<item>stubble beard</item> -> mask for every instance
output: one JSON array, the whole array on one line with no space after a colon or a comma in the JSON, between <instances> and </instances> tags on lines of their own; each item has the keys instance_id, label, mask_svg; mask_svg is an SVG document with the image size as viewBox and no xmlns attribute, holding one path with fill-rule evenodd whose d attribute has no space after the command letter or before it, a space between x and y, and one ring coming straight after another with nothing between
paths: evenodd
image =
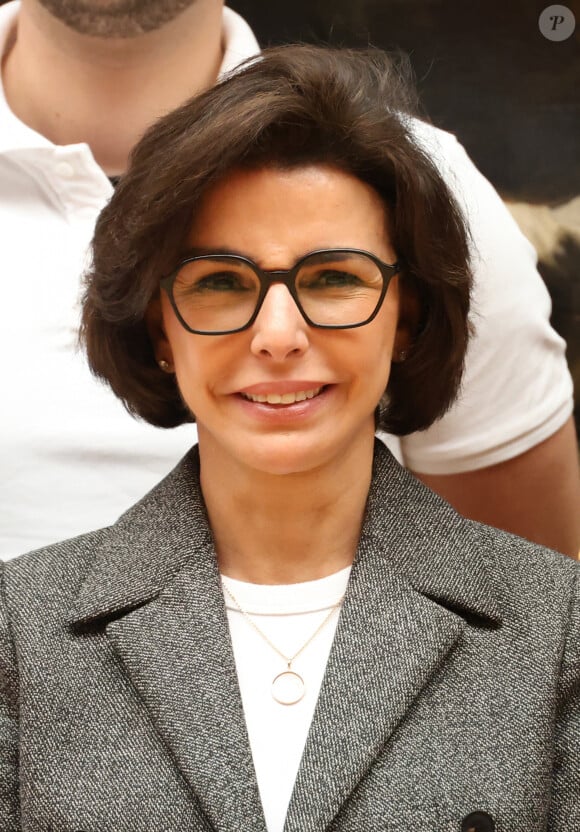
<instances>
[{"instance_id":1,"label":"stubble beard","mask_svg":"<svg viewBox=\"0 0 580 832\"><path fill-rule=\"evenodd\" d=\"M171 21L197 0L39 0L42 6L52 15L67 26L80 34L105 38L132 38L158 29Z\"/></svg>"}]
</instances>

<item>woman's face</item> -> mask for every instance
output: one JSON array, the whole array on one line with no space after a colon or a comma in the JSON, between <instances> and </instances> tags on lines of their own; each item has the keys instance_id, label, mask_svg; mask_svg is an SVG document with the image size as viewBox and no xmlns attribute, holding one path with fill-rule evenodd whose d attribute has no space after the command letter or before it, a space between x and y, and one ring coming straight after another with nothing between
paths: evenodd
<instances>
[{"instance_id":1,"label":"woman's face","mask_svg":"<svg viewBox=\"0 0 580 832\"><path fill-rule=\"evenodd\" d=\"M174 369L183 399L196 417L201 453L279 475L316 469L343 455L374 435L374 411L387 384L393 350L405 346L397 334L399 290L397 277L391 280L384 303L374 321L362 327L348 330L325 330L308 326L283 283L271 285L255 323L246 331L213 337L186 332L176 317L165 292L161 293L162 334L156 336L156 359L166 359ZM308 166L288 170L270 169L232 172L205 195L188 237L190 247L238 254L251 259L265 270L287 269L306 254L317 249L352 248L367 250L388 264L397 260L387 232L388 221L382 201L373 189L350 174L328 166ZM297 401L275 402L271 397L299 393ZM270 396L270 401L252 401L255 396Z\"/></svg>"}]
</instances>

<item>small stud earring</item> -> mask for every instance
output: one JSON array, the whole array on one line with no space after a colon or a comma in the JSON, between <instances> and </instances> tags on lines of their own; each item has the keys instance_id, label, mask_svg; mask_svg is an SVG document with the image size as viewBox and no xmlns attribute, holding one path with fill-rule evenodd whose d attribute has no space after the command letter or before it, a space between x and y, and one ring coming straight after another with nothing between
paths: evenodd
<instances>
[{"instance_id":1,"label":"small stud earring","mask_svg":"<svg viewBox=\"0 0 580 832\"><path fill-rule=\"evenodd\" d=\"M161 358L158 362L158 366L165 372L169 372L170 371L170 367L169 363L165 360Z\"/></svg>"},{"instance_id":2,"label":"small stud earring","mask_svg":"<svg viewBox=\"0 0 580 832\"><path fill-rule=\"evenodd\" d=\"M398 354L398 361L403 362L407 359L408 354L406 350L400 350Z\"/></svg>"}]
</instances>

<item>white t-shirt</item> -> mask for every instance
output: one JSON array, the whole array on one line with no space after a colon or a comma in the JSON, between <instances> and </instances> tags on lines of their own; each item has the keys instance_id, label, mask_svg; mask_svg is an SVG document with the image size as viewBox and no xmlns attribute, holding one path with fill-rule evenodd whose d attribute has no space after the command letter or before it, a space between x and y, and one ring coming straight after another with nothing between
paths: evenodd
<instances>
[{"instance_id":1,"label":"white t-shirt","mask_svg":"<svg viewBox=\"0 0 580 832\"><path fill-rule=\"evenodd\" d=\"M0 310L0 349L5 358L0 408L0 558L5 558L112 523L172 469L197 439L195 424L164 431L132 418L108 388L94 379L76 345L79 314L79 282L97 216L114 191L86 144L58 147L22 123L10 112L0 85L0 270L3 288ZM233 10L223 10L225 52L221 72L227 72L258 51L258 44L246 23ZM18 13L18 2L0 7L0 56Z\"/></svg>"},{"instance_id":2,"label":"white t-shirt","mask_svg":"<svg viewBox=\"0 0 580 832\"><path fill-rule=\"evenodd\" d=\"M79 283L96 217L112 193L112 187L85 144L56 146L21 122L9 110L0 85L0 267L3 289L0 311L0 353L3 357L3 380L0 410L0 557L7 557L111 523L169 470L197 438L193 425L170 430L157 429L133 420L109 390L93 379L76 347ZM477 171L453 136L417 121L415 129L437 160L468 214L477 248L474 306L477 334L470 345L462 398L443 419L430 429L403 439L399 450L408 466L422 473L454 473L477 469L514 457L544 440L562 426L572 411L572 384L565 360L565 344L549 326L550 298L535 268L535 253L488 182ZM225 56L222 71L229 70L259 49L248 25L231 10L224 9ZM0 55L4 52L18 13L17 1L0 6Z\"/></svg>"},{"instance_id":3,"label":"white t-shirt","mask_svg":"<svg viewBox=\"0 0 580 832\"><path fill-rule=\"evenodd\" d=\"M289 585L260 585L242 582L223 576L222 581L255 623L284 655L291 657L307 642L326 619L326 623L292 663L291 669L301 675L305 684L305 695L299 702L289 705L280 704L272 697L272 683L275 676L287 669L285 662L243 616L225 591L224 595L243 706L257 780L268 832L282 832L297 772L312 719L339 617L341 600L345 594L351 567L319 580Z\"/></svg>"}]
</instances>

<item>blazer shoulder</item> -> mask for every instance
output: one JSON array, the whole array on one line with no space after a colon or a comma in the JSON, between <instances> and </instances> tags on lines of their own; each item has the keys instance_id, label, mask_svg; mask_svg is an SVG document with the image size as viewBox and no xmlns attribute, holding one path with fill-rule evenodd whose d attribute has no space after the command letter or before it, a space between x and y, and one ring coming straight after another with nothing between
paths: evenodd
<instances>
[{"instance_id":1,"label":"blazer shoulder","mask_svg":"<svg viewBox=\"0 0 580 832\"><path fill-rule=\"evenodd\" d=\"M96 552L110 533L112 526L94 531L23 554L11 560L0 563L0 574L4 588L5 604L14 610L24 610L30 605L49 600L53 603L59 600L65 604L75 596L92 566Z\"/></svg>"},{"instance_id":2,"label":"blazer shoulder","mask_svg":"<svg viewBox=\"0 0 580 832\"><path fill-rule=\"evenodd\" d=\"M503 590L502 595L512 606L537 608L554 615L556 621L570 606L578 603L578 587L580 583L580 563L562 554L509 533L486 525L466 520L472 527L493 564L495 581L501 583Z\"/></svg>"}]
</instances>

